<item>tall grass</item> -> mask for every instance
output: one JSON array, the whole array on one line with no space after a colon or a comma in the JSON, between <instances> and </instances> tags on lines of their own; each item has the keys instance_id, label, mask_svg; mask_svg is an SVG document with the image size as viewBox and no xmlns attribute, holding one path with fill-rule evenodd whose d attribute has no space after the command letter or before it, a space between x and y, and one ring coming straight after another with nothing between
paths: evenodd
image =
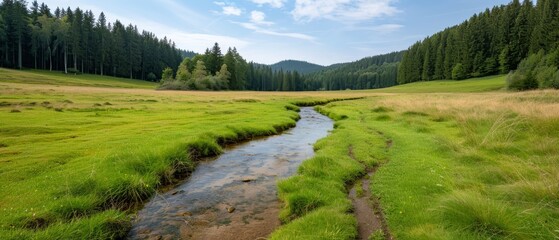
<instances>
[{"instance_id":1,"label":"tall grass","mask_svg":"<svg viewBox=\"0 0 559 240\"><path fill-rule=\"evenodd\" d=\"M368 165L379 162L385 162L372 179L371 190L378 197L393 235L398 239L556 239L559 234L559 202L557 198L559 189L559 149L556 145L559 140L559 104L556 91L537 91L526 93L510 93L502 92L462 94L458 93L379 95L371 98L330 104L319 110L337 119L336 128L332 135L316 144L318 158L322 150L335 148L339 151L328 152L327 158L310 159L317 168L302 164L298 176L279 183L281 198L287 203L282 216L288 219L286 224L273 234L274 238L297 239L304 225L314 232L326 230L306 226L307 216L326 208L337 198L326 198L315 193L318 187L311 184L323 184L329 189L320 191L327 192L336 189L323 179L339 179L337 184L342 184L353 176L358 176L359 168L348 179L336 171L345 167L339 165L348 161L349 151L341 149L353 146L352 152L357 163ZM322 179L321 183L299 181L305 177ZM390 138L390 150L376 149ZM295 196L296 204L291 204L289 196ZM327 225L323 229L334 229L336 225ZM367 162L368 156L374 156L375 161ZM338 215L347 214L342 207ZM348 224L345 234L351 232ZM342 202L335 206L346 206Z\"/></svg>"}]
</instances>

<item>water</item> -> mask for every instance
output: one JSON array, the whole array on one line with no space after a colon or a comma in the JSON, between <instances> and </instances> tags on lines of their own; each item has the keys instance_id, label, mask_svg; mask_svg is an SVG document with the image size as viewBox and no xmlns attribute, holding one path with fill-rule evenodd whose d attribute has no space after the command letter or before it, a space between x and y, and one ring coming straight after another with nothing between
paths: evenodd
<instances>
[{"instance_id":1,"label":"water","mask_svg":"<svg viewBox=\"0 0 559 240\"><path fill-rule=\"evenodd\" d=\"M281 205L277 197L276 182L280 179L293 175L302 161L315 155L312 145L319 139L326 137L333 126L333 122L328 118L318 113L311 108L301 108L300 118L296 127L281 134L252 141L229 148L220 156L200 163L190 178L181 185L165 193L156 195L140 212L129 235L130 239L254 239L267 236L280 225L278 216Z\"/></svg>"}]
</instances>

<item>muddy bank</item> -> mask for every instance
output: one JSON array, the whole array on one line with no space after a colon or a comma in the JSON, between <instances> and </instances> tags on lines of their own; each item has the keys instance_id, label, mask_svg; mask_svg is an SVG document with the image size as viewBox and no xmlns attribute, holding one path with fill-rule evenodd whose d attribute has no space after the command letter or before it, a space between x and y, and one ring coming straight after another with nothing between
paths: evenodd
<instances>
[{"instance_id":1,"label":"muddy bank","mask_svg":"<svg viewBox=\"0 0 559 240\"><path fill-rule=\"evenodd\" d=\"M311 108L301 108L300 119L296 127L280 135L263 138L228 148L221 156L201 162L187 181L173 189L155 196L140 212L129 235L129 239L233 239L254 239L267 236L279 225L278 214L281 206L277 198L276 181L294 174L302 161L314 155L313 144L319 139L324 138L333 127L333 122L328 118L318 113Z\"/></svg>"}]
</instances>

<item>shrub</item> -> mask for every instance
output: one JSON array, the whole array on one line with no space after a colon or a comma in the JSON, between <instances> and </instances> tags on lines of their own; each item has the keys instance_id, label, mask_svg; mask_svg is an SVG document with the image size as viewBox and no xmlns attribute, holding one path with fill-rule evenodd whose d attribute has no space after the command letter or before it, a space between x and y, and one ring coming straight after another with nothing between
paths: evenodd
<instances>
[{"instance_id":1,"label":"shrub","mask_svg":"<svg viewBox=\"0 0 559 240\"><path fill-rule=\"evenodd\" d=\"M164 69L162 73L162 77L161 81L163 82L173 80L174 76L174 73L172 68L168 67Z\"/></svg>"},{"instance_id":2,"label":"shrub","mask_svg":"<svg viewBox=\"0 0 559 240\"><path fill-rule=\"evenodd\" d=\"M155 82L157 77L156 76L153 72L150 72L147 76L147 80L150 81Z\"/></svg>"},{"instance_id":3,"label":"shrub","mask_svg":"<svg viewBox=\"0 0 559 240\"><path fill-rule=\"evenodd\" d=\"M77 75L81 74L81 73L78 69L74 68L68 68L67 71L68 74L72 74Z\"/></svg>"},{"instance_id":4,"label":"shrub","mask_svg":"<svg viewBox=\"0 0 559 240\"><path fill-rule=\"evenodd\" d=\"M462 80L466 78L467 78L467 74L462 64L460 63L459 63L455 65L452 71L452 79L457 80Z\"/></svg>"}]
</instances>

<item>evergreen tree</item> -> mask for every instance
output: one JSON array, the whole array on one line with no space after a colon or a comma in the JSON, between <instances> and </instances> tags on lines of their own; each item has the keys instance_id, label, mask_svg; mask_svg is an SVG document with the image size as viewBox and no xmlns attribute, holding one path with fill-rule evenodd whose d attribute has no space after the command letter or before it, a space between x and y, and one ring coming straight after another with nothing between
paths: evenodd
<instances>
[{"instance_id":1,"label":"evergreen tree","mask_svg":"<svg viewBox=\"0 0 559 240\"><path fill-rule=\"evenodd\" d=\"M2 16L2 12L0 12L0 66L4 66L6 64L7 60L7 39L6 28L5 24L4 19Z\"/></svg>"},{"instance_id":2,"label":"evergreen tree","mask_svg":"<svg viewBox=\"0 0 559 240\"><path fill-rule=\"evenodd\" d=\"M97 21L96 27L95 28L95 32L97 36L96 38L98 42L96 53L97 64L100 70L100 75L104 75L105 73L104 69L107 59L108 54L109 56L109 35L110 33L107 27L107 24L105 14L101 12Z\"/></svg>"},{"instance_id":3,"label":"evergreen tree","mask_svg":"<svg viewBox=\"0 0 559 240\"><path fill-rule=\"evenodd\" d=\"M207 50L205 55L205 62L207 70L211 75L214 75L218 72L220 68L223 63L223 56L221 52L221 50L218 43L215 43L211 50Z\"/></svg>"}]
</instances>

